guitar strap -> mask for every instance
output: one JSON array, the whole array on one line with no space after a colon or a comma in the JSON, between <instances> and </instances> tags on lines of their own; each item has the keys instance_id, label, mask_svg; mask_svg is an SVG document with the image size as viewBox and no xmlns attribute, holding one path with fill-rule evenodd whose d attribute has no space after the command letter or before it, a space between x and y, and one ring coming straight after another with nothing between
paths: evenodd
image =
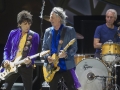
<instances>
[{"instance_id":1,"label":"guitar strap","mask_svg":"<svg viewBox=\"0 0 120 90\"><path fill-rule=\"evenodd\" d=\"M63 41L65 34L67 28L64 26L62 30L60 39L58 47L58 54L63 43Z\"/></svg>"},{"instance_id":2,"label":"guitar strap","mask_svg":"<svg viewBox=\"0 0 120 90\"><path fill-rule=\"evenodd\" d=\"M67 28L64 26L63 26L60 39L59 41L57 54L58 54L63 43L63 41L65 34ZM47 71L51 71L53 69L53 65L54 64L50 63L49 64L48 63L46 67Z\"/></svg>"},{"instance_id":3,"label":"guitar strap","mask_svg":"<svg viewBox=\"0 0 120 90\"><path fill-rule=\"evenodd\" d=\"M34 32L30 30L29 31L27 35L26 41L23 49L22 55L22 59L28 56L28 54L32 46L32 40Z\"/></svg>"}]
</instances>

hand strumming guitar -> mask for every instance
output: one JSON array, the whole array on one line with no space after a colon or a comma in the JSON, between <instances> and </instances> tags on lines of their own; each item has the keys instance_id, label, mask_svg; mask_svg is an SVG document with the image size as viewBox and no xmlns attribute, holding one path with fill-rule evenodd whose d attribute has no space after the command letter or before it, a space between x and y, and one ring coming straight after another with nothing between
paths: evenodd
<instances>
[{"instance_id":1,"label":"hand strumming guitar","mask_svg":"<svg viewBox=\"0 0 120 90\"><path fill-rule=\"evenodd\" d=\"M47 58L49 63L51 63L55 60L54 59L53 60L51 56L47 56L49 57Z\"/></svg>"},{"instance_id":2,"label":"hand strumming guitar","mask_svg":"<svg viewBox=\"0 0 120 90\"><path fill-rule=\"evenodd\" d=\"M5 68L9 66L10 65L10 61L8 60L4 60L2 64L3 67Z\"/></svg>"}]
</instances>

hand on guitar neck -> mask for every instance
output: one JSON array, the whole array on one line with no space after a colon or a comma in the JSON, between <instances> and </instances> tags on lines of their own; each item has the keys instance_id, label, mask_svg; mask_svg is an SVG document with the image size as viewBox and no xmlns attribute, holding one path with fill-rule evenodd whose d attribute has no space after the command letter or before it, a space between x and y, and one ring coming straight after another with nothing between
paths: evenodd
<instances>
[{"instance_id":1,"label":"hand on guitar neck","mask_svg":"<svg viewBox=\"0 0 120 90\"><path fill-rule=\"evenodd\" d=\"M26 59L25 57L24 63L27 65L31 64L32 61L31 60L29 57L29 55Z\"/></svg>"}]
</instances>

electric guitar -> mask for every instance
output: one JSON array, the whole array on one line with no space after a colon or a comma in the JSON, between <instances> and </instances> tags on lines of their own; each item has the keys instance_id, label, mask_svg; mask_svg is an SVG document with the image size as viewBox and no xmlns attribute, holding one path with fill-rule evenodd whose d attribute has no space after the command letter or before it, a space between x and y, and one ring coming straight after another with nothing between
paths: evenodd
<instances>
[{"instance_id":1,"label":"electric guitar","mask_svg":"<svg viewBox=\"0 0 120 90\"><path fill-rule=\"evenodd\" d=\"M43 75L46 82L50 82L53 78L56 72L60 70L60 68L61 67L57 66L59 62L59 58L57 54L53 54L52 57L53 61L54 60L52 64L50 64L44 63L43 68ZM62 52L65 52L68 48L70 46L75 42L75 39L72 39L65 47Z\"/></svg>"},{"instance_id":2,"label":"electric guitar","mask_svg":"<svg viewBox=\"0 0 120 90\"><path fill-rule=\"evenodd\" d=\"M19 57L15 59L15 60L10 62L10 65L5 68L1 67L3 66L0 67L0 71L3 69L5 70L1 72L0 73L0 80L4 80L12 74L15 73L17 73L17 68L21 66L21 64L23 64L25 62L26 58L25 58L21 60L22 56L19 56ZM36 54L28 57L31 59L35 58L39 56L41 57L48 53L50 53L50 50L46 50L48 51L44 51L40 53L39 53Z\"/></svg>"}]
</instances>

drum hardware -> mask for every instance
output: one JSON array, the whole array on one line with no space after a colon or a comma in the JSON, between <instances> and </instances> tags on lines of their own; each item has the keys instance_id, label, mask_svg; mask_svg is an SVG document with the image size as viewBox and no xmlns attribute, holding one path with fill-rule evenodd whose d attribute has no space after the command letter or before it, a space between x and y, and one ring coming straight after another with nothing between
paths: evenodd
<instances>
[{"instance_id":1,"label":"drum hardware","mask_svg":"<svg viewBox=\"0 0 120 90\"><path fill-rule=\"evenodd\" d=\"M96 78L100 77L102 80L102 89L104 90L108 89L109 90L111 88L108 86L112 85L108 83L107 78L114 78L111 76L112 77L108 76L95 76Z\"/></svg>"},{"instance_id":2,"label":"drum hardware","mask_svg":"<svg viewBox=\"0 0 120 90\"><path fill-rule=\"evenodd\" d=\"M95 77L95 75L91 72L90 71L87 75L87 77L89 80L93 80Z\"/></svg>"},{"instance_id":3,"label":"drum hardware","mask_svg":"<svg viewBox=\"0 0 120 90\"><path fill-rule=\"evenodd\" d=\"M87 77L90 81L91 80L98 78L98 77L103 78L115 78L112 76L100 76L96 75L95 77L95 74L91 72L90 71L87 75Z\"/></svg>"},{"instance_id":4,"label":"drum hardware","mask_svg":"<svg viewBox=\"0 0 120 90\"><path fill-rule=\"evenodd\" d=\"M120 61L120 56L116 55L117 56L113 59L111 60L113 61L104 61L104 60L102 61L106 63L104 64L106 64L108 68L112 69L114 67L115 63L119 63Z\"/></svg>"},{"instance_id":5,"label":"drum hardware","mask_svg":"<svg viewBox=\"0 0 120 90\"><path fill-rule=\"evenodd\" d=\"M108 89L107 82L107 78L115 78L112 76L99 76L97 75L96 77L94 73L90 72L87 74L87 78L90 80L93 80L97 78L101 78L103 80L102 83L102 90L106 90L107 87Z\"/></svg>"},{"instance_id":6,"label":"drum hardware","mask_svg":"<svg viewBox=\"0 0 120 90\"><path fill-rule=\"evenodd\" d=\"M114 84L112 81L112 86L113 90L119 90L120 88L118 84L117 83L117 76L116 69L119 65L120 67L120 65L115 64L118 63L120 59L120 56L119 58L115 58L117 59L113 61L115 62L112 63L112 68L111 66L112 70L111 74L112 73L113 74L114 73ZM114 69L114 72L113 71ZM113 76L113 75L112 74L112 76Z\"/></svg>"},{"instance_id":7,"label":"drum hardware","mask_svg":"<svg viewBox=\"0 0 120 90\"><path fill-rule=\"evenodd\" d=\"M120 89L118 84L117 83L117 78L116 67L119 66L120 66L120 65L115 64L114 67L115 67L114 70L115 75L114 76L114 82L113 86L114 90L119 90Z\"/></svg>"},{"instance_id":8,"label":"drum hardware","mask_svg":"<svg viewBox=\"0 0 120 90\"><path fill-rule=\"evenodd\" d=\"M61 78L60 79L58 83L58 90L68 90L67 86L66 86L64 78L63 77Z\"/></svg>"},{"instance_id":9,"label":"drum hardware","mask_svg":"<svg viewBox=\"0 0 120 90\"><path fill-rule=\"evenodd\" d=\"M116 67L120 66L120 65L115 64L114 67Z\"/></svg>"},{"instance_id":10,"label":"drum hardware","mask_svg":"<svg viewBox=\"0 0 120 90\"><path fill-rule=\"evenodd\" d=\"M116 63L120 62L120 57L118 55L112 63L112 65L116 66L115 65L115 63Z\"/></svg>"}]
</instances>

